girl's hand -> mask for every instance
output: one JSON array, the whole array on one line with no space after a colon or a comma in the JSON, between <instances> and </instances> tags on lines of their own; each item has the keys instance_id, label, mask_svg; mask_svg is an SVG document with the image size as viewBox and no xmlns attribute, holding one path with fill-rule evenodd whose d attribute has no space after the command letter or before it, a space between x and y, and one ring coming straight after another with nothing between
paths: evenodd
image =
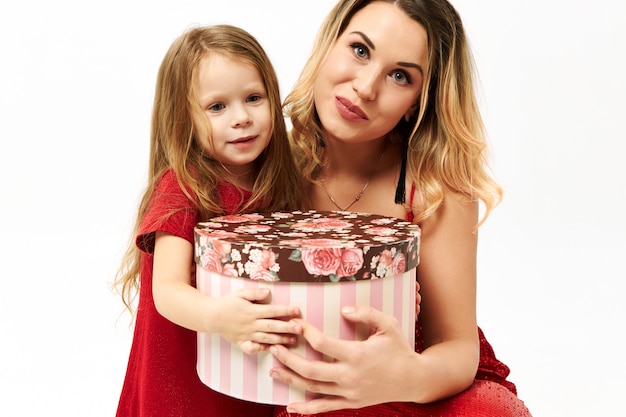
<instances>
[{"instance_id":1,"label":"girl's hand","mask_svg":"<svg viewBox=\"0 0 626 417\"><path fill-rule=\"evenodd\" d=\"M271 344L296 344L296 335L302 332L301 325L289 319L300 317L300 311L298 307L273 305L269 304L270 292L267 288L245 288L222 297L210 299L210 308L213 312L210 322L206 325L214 332L218 333L231 343L239 346L244 353L254 354L267 349Z\"/></svg>"},{"instance_id":2,"label":"girl's hand","mask_svg":"<svg viewBox=\"0 0 626 417\"><path fill-rule=\"evenodd\" d=\"M274 378L308 391L323 394L320 398L304 403L293 403L288 405L287 411L305 414L319 413L340 409L359 408L374 404L396 401L407 401L409 397L403 390L407 374L407 367L420 366L414 362L421 360L401 332L396 319L368 306L342 308L342 315L351 322L368 324L373 332L366 341L349 341L328 337L313 326L303 320L293 320L302 326L304 337L316 351L333 358L334 362L312 361L294 353L282 346L273 346L269 349L279 361L287 367L273 367L269 374Z\"/></svg>"}]
</instances>

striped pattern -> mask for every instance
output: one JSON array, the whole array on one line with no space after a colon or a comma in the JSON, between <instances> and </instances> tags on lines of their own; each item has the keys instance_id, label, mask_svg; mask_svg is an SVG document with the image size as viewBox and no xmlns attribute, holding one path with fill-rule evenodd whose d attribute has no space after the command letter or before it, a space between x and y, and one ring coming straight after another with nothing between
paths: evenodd
<instances>
[{"instance_id":1,"label":"striped pattern","mask_svg":"<svg viewBox=\"0 0 626 417\"><path fill-rule=\"evenodd\" d=\"M339 312L342 305L369 305L389 315L396 316L411 347L414 343L415 315L415 269L388 278L334 283L315 283L254 281L246 278L224 276L199 267L196 272L198 289L205 294L218 297L245 287L266 287L272 291L272 304L299 305L305 319L328 335L348 340L362 340L367 338L369 330L361 325L355 326L342 319ZM254 402L284 405L290 402L307 400L312 395L268 377L271 367L280 365L269 352L262 352L257 355L248 355L216 334L198 333L198 374L203 383L215 390L227 395ZM310 359L321 359L321 355L313 350L302 340L291 350Z\"/></svg>"}]
</instances>

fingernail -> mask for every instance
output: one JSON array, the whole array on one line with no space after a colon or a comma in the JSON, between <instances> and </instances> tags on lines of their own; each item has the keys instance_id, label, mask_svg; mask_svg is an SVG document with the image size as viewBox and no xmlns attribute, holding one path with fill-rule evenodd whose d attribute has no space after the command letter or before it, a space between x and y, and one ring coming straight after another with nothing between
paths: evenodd
<instances>
[{"instance_id":1,"label":"fingernail","mask_svg":"<svg viewBox=\"0 0 626 417\"><path fill-rule=\"evenodd\" d=\"M276 355L278 352L276 347L275 346L271 346L269 349L272 354Z\"/></svg>"},{"instance_id":2,"label":"fingernail","mask_svg":"<svg viewBox=\"0 0 626 417\"><path fill-rule=\"evenodd\" d=\"M341 307L341 312L345 314L353 314L355 312L355 308L352 306Z\"/></svg>"}]
</instances>

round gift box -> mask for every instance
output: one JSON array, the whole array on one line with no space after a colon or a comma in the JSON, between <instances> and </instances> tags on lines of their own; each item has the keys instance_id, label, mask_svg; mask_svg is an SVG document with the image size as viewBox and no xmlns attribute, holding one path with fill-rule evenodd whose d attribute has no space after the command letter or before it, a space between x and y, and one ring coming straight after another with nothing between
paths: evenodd
<instances>
[{"instance_id":1,"label":"round gift box","mask_svg":"<svg viewBox=\"0 0 626 417\"><path fill-rule=\"evenodd\" d=\"M218 217L198 224L195 229L196 287L204 294L217 297L248 287L265 287L271 290L273 304L300 306L303 318L328 335L348 340L365 340L369 334L369 328L347 322L340 314L340 307L348 305L369 305L397 319L411 347L414 343L415 321L415 291L416 269L419 262L420 228L416 225L401 219L361 213L326 211L297 211L235 215ZM290 402L310 399L315 396L269 377L271 367L281 366L268 351L249 356L217 334L199 333L197 371L202 382L213 389L227 395L253 402L284 405ZM310 359L327 360L300 338L297 345L290 349Z\"/></svg>"}]
</instances>

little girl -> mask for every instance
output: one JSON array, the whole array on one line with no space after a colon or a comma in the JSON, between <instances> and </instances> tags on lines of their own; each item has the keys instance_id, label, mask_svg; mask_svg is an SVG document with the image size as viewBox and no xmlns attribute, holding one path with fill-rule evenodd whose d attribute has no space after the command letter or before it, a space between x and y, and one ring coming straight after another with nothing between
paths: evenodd
<instances>
[{"instance_id":1,"label":"little girl","mask_svg":"<svg viewBox=\"0 0 626 417\"><path fill-rule=\"evenodd\" d=\"M205 296L195 288L193 231L196 223L214 216L253 210L293 210L301 207L302 189L289 148L276 74L264 50L250 34L227 24L189 30L173 42L163 60L158 73L152 119L148 186L140 203L132 242L124 258L115 283L125 304L132 311L133 296L139 293L134 336L127 371L117 411L117 417L156 416L272 416L272 406L244 402L213 391L200 381L196 372L196 331L217 333L250 355L275 344L292 344L299 329L285 318L299 316L297 307L270 305L267 289L244 289L220 298Z\"/></svg>"}]
</instances>

